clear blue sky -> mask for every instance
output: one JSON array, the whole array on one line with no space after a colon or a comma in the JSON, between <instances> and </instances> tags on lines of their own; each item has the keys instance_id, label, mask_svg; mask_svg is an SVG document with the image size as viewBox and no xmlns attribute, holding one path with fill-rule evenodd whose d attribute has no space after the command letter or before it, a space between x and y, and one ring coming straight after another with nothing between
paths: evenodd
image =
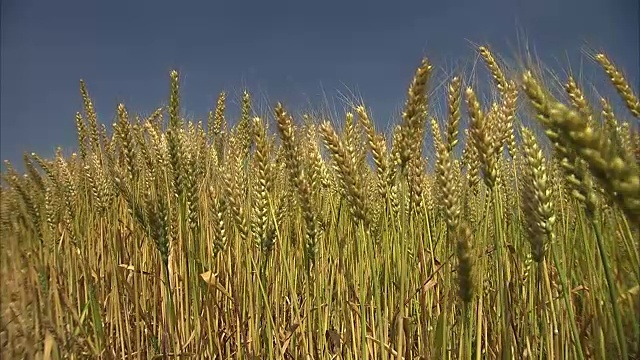
<instances>
[{"instance_id":1,"label":"clear blue sky","mask_svg":"<svg viewBox=\"0 0 640 360\"><path fill-rule=\"evenodd\" d=\"M1 157L18 163L24 150L50 156L58 145L68 148L76 146L74 115L82 107L77 83L81 78L86 81L102 122L112 124L117 102L125 102L132 112L149 112L164 101L168 93L168 72L174 67L181 71L184 109L192 116L204 117L221 89L234 93L245 86L268 96L271 103L280 100L293 107L322 102L321 91L357 89L377 115L377 122L384 124L403 99L413 71L423 54L429 56L437 66L451 69L456 62L473 57L470 42L489 44L496 52L511 55L517 46L517 34L522 31L544 59L564 61L566 51L576 60L585 44L604 50L623 68L636 90L639 79L639 8L637 0L530 0L362 1L170 1L158 0L62 1L1 0Z\"/></svg>"}]
</instances>

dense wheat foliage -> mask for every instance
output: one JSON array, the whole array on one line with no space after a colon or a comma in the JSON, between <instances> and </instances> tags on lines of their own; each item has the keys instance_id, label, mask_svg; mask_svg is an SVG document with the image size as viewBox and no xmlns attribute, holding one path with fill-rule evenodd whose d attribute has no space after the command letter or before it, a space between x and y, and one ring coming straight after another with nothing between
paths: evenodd
<instances>
[{"instance_id":1,"label":"dense wheat foliage","mask_svg":"<svg viewBox=\"0 0 640 360\"><path fill-rule=\"evenodd\" d=\"M78 153L66 158L60 149L52 160L25 153L23 176L7 162L1 194L2 356L7 359L150 359L159 358L232 359L623 359L640 357L640 256L639 99L611 58L599 53L592 61L611 81L606 85L617 98L592 97L582 79L549 77L538 66L507 68L484 46L477 51L490 84L480 87L464 74L453 74L440 89L444 112L435 111L432 100L435 66L424 58L409 85L404 108L392 133L381 133L365 103L351 102L340 119L296 113L286 104L273 104L270 113L257 113L249 92L242 93L240 119L228 119L227 94L221 93L206 123L182 118L178 72L170 72L168 103L148 116L134 116L120 103L112 132L99 122L87 87L81 82L83 111L76 114Z\"/></svg>"}]
</instances>

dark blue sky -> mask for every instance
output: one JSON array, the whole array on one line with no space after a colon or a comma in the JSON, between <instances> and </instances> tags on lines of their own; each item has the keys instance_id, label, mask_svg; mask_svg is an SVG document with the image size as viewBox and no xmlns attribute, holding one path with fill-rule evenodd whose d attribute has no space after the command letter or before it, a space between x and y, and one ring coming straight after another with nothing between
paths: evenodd
<instances>
[{"instance_id":1,"label":"dark blue sky","mask_svg":"<svg viewBox=\"0 0 640 360\"><path fill-rule=\"evenodd\" d=\"M25 150L50 156L58 145L68 148L76 147L74 113L82 108L78 82L81 78L86 81L102 122L112 124L117 102L125 102L131 112L150 112L168 97L168 72L175 67L181 72L184 110L191 116L204 117L220 90L225 89L233 95L245 86L260 96L268 96L270 103L280 100L291 107L322 103L322 89L330 95L348 88L357 90L373 110L378 124L385 124L404 98L412 73L423 55L429 56L438 68L451 70L458 62L473 59L472 43L487 43L497 52L512 58L518 46L518 33L523 34L541 57L555 65L557 61L566 66L566 52L575 61L585 45L604 50L623 68L636 90L639 79L639 9L637 0L527 0L369 1L140 1L57 1L1 0L1 157L17 163Z\"/></svg>"}]
</instances>

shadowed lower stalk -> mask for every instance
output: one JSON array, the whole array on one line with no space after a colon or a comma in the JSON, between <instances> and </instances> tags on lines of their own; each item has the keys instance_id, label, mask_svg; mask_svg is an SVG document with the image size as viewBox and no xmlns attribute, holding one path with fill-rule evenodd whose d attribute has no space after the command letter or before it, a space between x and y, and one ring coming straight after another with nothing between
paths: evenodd
<instances>
[{"instance_id":1,"label":"shadowed lower stalk","mask_svg":"<svg viewBox=\"0 0 640 360\"><path fill-rule=\"evenodd\" d=\"M627 343L625 333L622 324L622 319L618 303L618 296L617 291L608 257L606 253L606 249L602 235L599 221L594 214L591 214L591 220L592 228L596 237L596 241L599 255L601 260L607 284L608 292L613 312L616 329L618 336L618 345L621 352L622 358L627 358Z\"/></svg>"},{"instance_id":2,"label":"shadowed lower stalk","mask_svg":"<svg viewBox=\"0 0 640 360\"><path fill-rule=\"evenodd\" d=\"M567 278L564 271L560 270L560 263L557 252L555 250L551 249L553 256L554 265L558 269L560 281L562 288L561 292L568 314L571 332L577 353L578 359L584 359L585 357L583 353L581 341L574 314L573 305L571 302L570 295L571 295ZM551 245L554 240L553 234L548 234L548 241ZM544 273L548 275L548 271Z\"/></svg>"}]
</instances>

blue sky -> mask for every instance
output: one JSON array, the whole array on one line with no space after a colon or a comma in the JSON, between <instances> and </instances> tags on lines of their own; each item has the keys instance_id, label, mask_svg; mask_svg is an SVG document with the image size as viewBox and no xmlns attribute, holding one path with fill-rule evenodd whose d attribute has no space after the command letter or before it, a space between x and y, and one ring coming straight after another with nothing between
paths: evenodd
<instances>
[{"instance_id":1,"label":"blue sky","mask_svg":"<svg viewBox=\"0 0 640 360\"><path fill-rule=\"evenodd\" d=\"M404 98L412 73L423 55L429 56L438 69L451 70L458 62L473 59L472 43L489 44L493 50L509 57L516 54L519 34L524 35L540 56L552 65L566 65L566 54L576 62L584 45L605 50L624 71L637 90L639 78L639 6L637 0L557 0L341 1L133 1L63 1L1 0L1 115L0 148L1 157L18 163L24 150L50 156L56 147L72 148L76 146L74 115L81 107L78 79L86 81L102 122L112 124L117 102L124 102L131 112L151 112L168 97L168 73L173 67L181 71L183 106L188 115L203 118L221 90L227 90L232 97L245 87L261 96L267 96L270 104L280 100L292 108L321 103L323 89L330 96L347 89L357 90L374 112L378 124L385 125Z\"/></svg>"}]
</instances>

